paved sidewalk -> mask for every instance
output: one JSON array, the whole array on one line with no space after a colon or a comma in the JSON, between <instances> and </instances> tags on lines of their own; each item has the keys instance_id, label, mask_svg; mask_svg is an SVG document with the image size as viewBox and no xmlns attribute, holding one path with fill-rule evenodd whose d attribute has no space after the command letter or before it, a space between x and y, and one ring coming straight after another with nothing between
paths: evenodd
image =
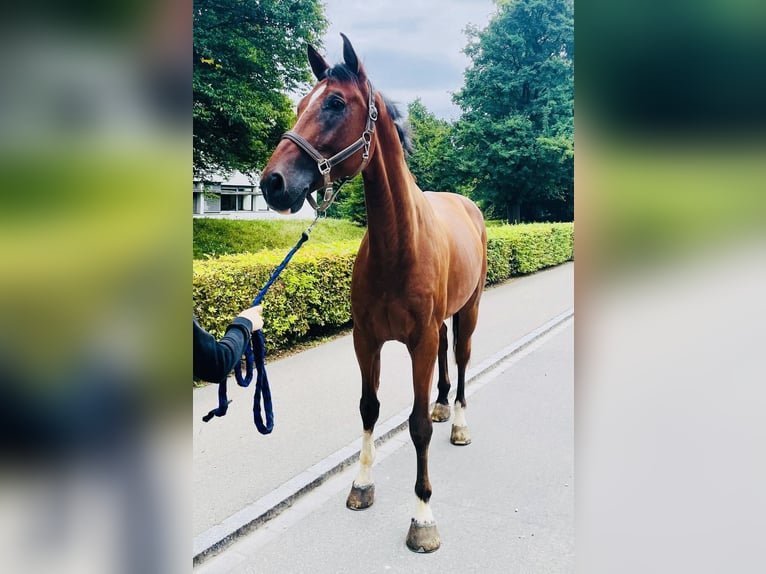
<instances>
[{"instance_id":1,"label":"paved sidewalk","mask_svg":"<svg viewBox=\"0 0 766 574\"><path fill-rule=\"evenodd\" d=\"M208 535L226 520L267 495L359 437L361 426L358 411L360 389L359 376L350 335L268 365L274 403L275 427L271 435L261 436L252 423L252 388L243 389L230 382L230 397L233 401L226 417L202 424L201 417L217 404L216 386L194 390L194 501L193 524L195 538ZM573 306L573 263L568 263L485 291L478 326L474 337L472 366L480 364L550 319ZM380 421L385 421L411 405L412 390L409 358L402 344L388 343L383 348L380 393L381 406Z\"/></svg>"},{"instance_id":2,"label":"paved sidewalk","mask_svg":"<svg viewBox=\"0 0 766 574\"><path fill-rule=\"evenodd\" d=\"M347 510L344 502L356 469L355 465L327 480L275 518L194 569L197 574L280 572L286 574L430 573L434 572L489 573L559 573L574 572L573 397L573 319L569 319L484 375L477 377L468 388L468 420L474 440L468 447L456 447L449 444L450 423L435 425L429 456L429 472L433 488L432 504L443 546L432 555L413 554L403 544L414 506L415 454L406 429L379 447L373 473L376 484L376 500L371 508L359 513Z\"/></svg>"}]
</instances>

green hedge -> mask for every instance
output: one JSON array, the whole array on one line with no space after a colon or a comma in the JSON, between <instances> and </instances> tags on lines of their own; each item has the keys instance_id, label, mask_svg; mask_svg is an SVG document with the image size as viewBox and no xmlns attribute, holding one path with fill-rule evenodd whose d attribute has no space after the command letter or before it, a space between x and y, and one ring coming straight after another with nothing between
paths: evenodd
<instances>
[{"instance_id":1,"label":"green hedge","mask_svg":"<svg viewBox=\"0 0 766 574\"><path fill-rule=\"evenodd\" d=\"M359 242L347 241L333 244L305 246L295 256L269 291L263 302L264 332L270 350L285 349L325 329L339 327L348 323L351 317L350 300L351 273ZM193 262L193 292L194 312L202 326L219 339L231 320L243 309L251 304L253 298L263 286L286 253L282 250L255 254L229 255Z\"/></svg>"},{"instance_id":2,"label":"green hedge","mask_svg":"<svg viewBox=\"0 0 766 574\"><path fill-rule=\"evenodd\" d=\"M349 240L327 244L309 243L298 252L264 299L264 333L270 351L287 349L326 330L345 326L351 321L350 298L351 274L359 240ZM228 255L193 261L193 292L194 312L203 326L219 339L231 321L242 309L247 307L286 253L285 249L250 254ZM488 226L488 285L499 283L513 276L529 273L573 259L573 223L552 224L496 225Z\"/></svg>"},{"instance_id":3,"label":"green hedge","mask_svg":"<svg viewBox=\"0 0 766 574\"><path fill-rule=\"evenodd\" d=\"M513 276L527 274L573 259L574 231L574 223L540 223L517 225L488 226L488 263L487 284L491 285L504 281Z\"/></svg>"}]
</instances>

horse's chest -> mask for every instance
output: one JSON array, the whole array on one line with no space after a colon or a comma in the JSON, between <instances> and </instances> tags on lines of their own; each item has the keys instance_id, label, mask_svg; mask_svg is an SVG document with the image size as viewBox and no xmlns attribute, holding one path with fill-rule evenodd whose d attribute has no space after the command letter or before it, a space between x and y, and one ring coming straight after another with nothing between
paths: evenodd
<instances>
[{"instance_id":1,"label":"horse's chest","mask_svg":"<svg viewBox=\"0 0 766 574\"><path fill-rule=\"evenodd\" d=\"M435 304L438 300L432 283L419 283L406 275L382 274L356 282L352 291L352 308L356 325L365 330L371 331L379 340L393 340L406 341L413 332L418 332L426 324L430 324L434 321Z\"/></svg>"},{"instance_id":2,"label":"horse's chest","mask_svg":"<svg viewBox=\"0 0 766 574\"><path fill-rule=\"evenodd\" d=\"M355 327L367 332L380 341L395 340L406 342L412 333L418 331L423 321L418 313L413 313L414 309L402 301L394 299L382 299L376 303L368 305L361 309L355 309Z\"/></svg>"},{"instance_id":3,"label":"horse's chest","mask_svg":"<svg viewBox=\"0 0 766 574\"><path fill-rule=\"evenodd\" d=\"M381 270L356 277L352 285L352 304L356 299L361 306L386 308L396 305L408 307L421 305L426 300L431 300L438 289L437 283L430 274L414 273L406 270L399 269L395 270Z\"/></svg>"}]
</instances>

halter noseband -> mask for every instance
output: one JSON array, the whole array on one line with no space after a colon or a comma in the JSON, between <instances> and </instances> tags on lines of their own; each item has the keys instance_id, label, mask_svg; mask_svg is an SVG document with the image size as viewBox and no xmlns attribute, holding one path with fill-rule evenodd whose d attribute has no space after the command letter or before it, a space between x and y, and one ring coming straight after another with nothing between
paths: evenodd
<instances>
[{"instance_id":1,"label":"halter noseband","mask_svg":"<svg viewBox=\"0 0 766 574\"><path fill-rule=\"evenodd\" d=\"M368 78L368 115L364 132L360 138L353 143L330 158L325 158L304 138L292 130L286 132L282 135L282 139L288 139L293 142L304 151L316 162L320 173L324 179L324 195L321 205L317 205L311 194L313 190L307 194L306 199L315 211L320 212L326 211L334 200L342 185L360 173L366 166L369 160L369 153L376 120L378 119L378 112L374 100L374 91L371 83ZM363 148L362 163L353 175L341 179L336 190L330 176L331 169L356 153Z\"/></svg>"}]
</instances>

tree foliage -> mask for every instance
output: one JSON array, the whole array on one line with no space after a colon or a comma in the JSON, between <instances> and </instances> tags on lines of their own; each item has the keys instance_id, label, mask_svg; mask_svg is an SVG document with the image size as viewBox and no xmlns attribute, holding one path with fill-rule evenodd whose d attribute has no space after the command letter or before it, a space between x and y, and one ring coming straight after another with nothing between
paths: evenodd
<instances>
[{"instance_id":1,"label":"tree foliage","mask_svg":"<svg viewBox=\"0 0 766 574\"><path fill-rule=\"evenodd\" d=\"M301 88L310 78L305 49L306 42L318 46L326 23L319 0L195 0L193 16L193 166L196 174L237 169L244 172L251 171L264 164L283 132L289 128L294 119L293 106L286 94Z\"/></svg>"},{"instance_id":2,"label":"tree foliage","mask_svg":"<svg viewBox=\"0 0 766 574\"><path fill-rule=\"evenodd\" d=\"M461 175L455 170L455 150L452 124L442 119L437 118L433 113L429 112L419 98L408 106L409 121L412 129L413 152L409 157L407 163L420 188L424 190L460 192L463 187Z\"/></svg>"},{"instance_id":3,"label":"tree foliage","mask_svg":"<svg viewBox=\"0 0 766 574\"><path fill-rule=\"evenodd\" d=\"M484 30L468 28L469 42L465 52L472 60L472 66L466 70L464 88L453 97L464 112L455 126L455 139L469 192L490 214L513 221L543 219L570 219L573 211L573 6L572 0L499 0L496 14Z\"/></svg>"}]
</instances>

